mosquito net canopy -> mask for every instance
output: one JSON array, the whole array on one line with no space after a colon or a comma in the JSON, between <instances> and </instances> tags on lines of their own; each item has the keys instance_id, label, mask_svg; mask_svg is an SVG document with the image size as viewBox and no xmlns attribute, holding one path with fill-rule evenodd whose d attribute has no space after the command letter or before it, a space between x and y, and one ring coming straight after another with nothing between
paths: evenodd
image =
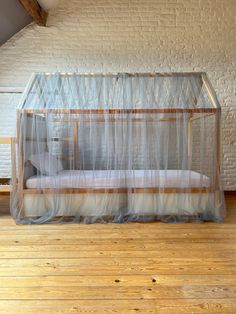
<instances>
[{"instance_id":1,"label":"mosquito net canopy","mask_svg":"<svg viewBox=\"0 0 236 314\"><path fill-rule=\"evenodd\" d=\"M178 221L209 220L222 221L224 217L224 201L220 183L220 106L205 73L145 74L51 74L40 73L33 75L25 91L18 110L17 141L13 169L13 188L11 198L11 213L18 223L70 222L141 221L151 220Z\"/></svg>"}]
</instances>

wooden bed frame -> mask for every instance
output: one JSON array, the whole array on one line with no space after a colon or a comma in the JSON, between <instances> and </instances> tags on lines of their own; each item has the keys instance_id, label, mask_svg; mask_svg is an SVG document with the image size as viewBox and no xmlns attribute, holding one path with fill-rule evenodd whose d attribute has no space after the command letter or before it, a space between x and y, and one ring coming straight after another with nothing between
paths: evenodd
<instances>
[{"instance_id":1,"label":"wooden bed frame","mask_svg":"<svg viewBox=\"0 0 236 314\"><path fill-rule=\"evenodd\" d=\"M46 115L48 113L76 114L81 114L81 115L90 113L95 114L135 114L139 113L143 114L148 113L167 113L184 112L189 113L189 127L188 152L191 153L191 135L192 121L201 117L202 116L193 117L192 113L202 113L207 116L212 115L216 115L218 121L219 119L220 110L211 108L209 109L203 108L201 109L180 109L176 110L170 109L144 109L122 110L117 109L103 110L100 109L96 110L66 110L62 109L40 110L18 110L18 147L19 157L18 161L19 169L19 183L21 186L21 190L23 194L61 193L111 193L115 192L120 193L124 193L128 191L132 193L207 193L212 189L200 188L133 188L129 189L119 188L94 189L90 188L72 189L40 189L42 190L34 189L26 189L23 177L23 155L20 131L21 118L24 113L30 116L34 114ZM85 122L89 120L75 118L67 119L61 118L63 119L53 119L53 121L68 122L72 122L74 129L73 134L74 134L73 138L52 138L53 141L66 141L73 140L74 150L75 161L78 157L78 122ZM115 122L118 120L112 117L111 119L88 119L92 122ZM148 118L147 121L169 121L174 122L177 118L163 119ZM144 118L132 118L131 120L135 122L146 121ZM119 121L123 121L128 118L118 118ZM42 140L46 142L46 139Z\"/></svg>"},{"instance_id":2,"label":"wooden bed frame","mask_svg":"<svg viewBox=\"0 0 236 314\"><path fill-rule=\"evenodd\" d=\"M189 193L205 193L216 192L220 190L219 182L220 168L221 161L220 160L220 123L221 109L219 103L215 94L206 75L202 73L195 73L202 76L202 84L204 84L214 108L191 108L189 109L175 108L133 109L48 109L24 109L23 104L19 110L18 108L17 129L18 165L18 183L21 202L19 203L23 204L23 198L25 194L70 194L103 193ZM57 137L59 138L52 138L53 141L73 141L74 150L75 168L77 168L78 150L78 122L86 121L97 122L103 122L107 121L111 122L124 121L131 121L135 122L146 121L151 122L168 121L173 122L177 120L176 118L163 119L151 118L144 119L136 116L129 119L128 115L167 113L187 113L189 121L188 124L188 154L189 160L191 160L192 140L192 124L194 120L198 119L203 116L215 115L217 143L217 157L216 155L217 164L215 176L215 182L208 188L130 188L73 188L51 189L26 189L25 181L23 177L23 170L25 166L23 162L23 154L21 134L20 133L22 120L22 116L27 114L29 116L37 115L43 119L50 113L70 115L70 118L55 118L51 120L54 122L73 122L73 138ZM111 115L122 114L125 116L116 118L114 116L108 119L100 118L84 118L83 115L87 115L89 114L98 115L102 114ZM80 118L77 117L73 118L74 114L82 116Z\"/></svg>"}]
</instances>

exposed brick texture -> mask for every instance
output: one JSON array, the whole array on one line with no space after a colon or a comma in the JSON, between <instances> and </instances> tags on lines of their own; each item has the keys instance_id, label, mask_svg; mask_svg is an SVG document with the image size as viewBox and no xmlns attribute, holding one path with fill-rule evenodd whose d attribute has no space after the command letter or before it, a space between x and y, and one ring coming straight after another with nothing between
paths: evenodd
<instances>
[{"instance_id":1,"label":"exposed brick texture","mask_svg":"<svg viewBox=\"0 0 236 314\"><path fill-rule=\"evenodd\" d=\"M31 24L13 37L0 48L0 86L25 86L32 72L36 71L123 72L184 71L206 71L216 91L223 108L222 138L223 148L223 180L225 189L236 189L236 130L235 126L236 108L236 4L236 0L69 0L61 0L59 7L50 12L46 28ZM0 135L14 134L14 108L17 104L17 99L12 100L12 96L0 94ZM9 163L4 152L0 162L0 177L9 176Z\"/></svg>"}]
</instances>

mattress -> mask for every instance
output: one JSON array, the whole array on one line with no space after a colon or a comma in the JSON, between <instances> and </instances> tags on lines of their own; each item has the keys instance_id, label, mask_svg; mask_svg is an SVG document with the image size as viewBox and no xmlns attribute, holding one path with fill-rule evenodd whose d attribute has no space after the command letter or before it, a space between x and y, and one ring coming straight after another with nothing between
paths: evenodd
<instances>
[{"instance_id":1,"label":"mattress","mask_svg":"<svg viewBox=\"0 0 236 314\"><path fill-rule=\"evenodd\" d=\"M34 176L27 179L26 186L28 189L57 188L136 188L151 188L155 187L164 188L197 188L202 187L207 189L210 185L210 178L195 171L183 170L108 170L63 170L55 176Z\"/></svg>"}]
</instances>

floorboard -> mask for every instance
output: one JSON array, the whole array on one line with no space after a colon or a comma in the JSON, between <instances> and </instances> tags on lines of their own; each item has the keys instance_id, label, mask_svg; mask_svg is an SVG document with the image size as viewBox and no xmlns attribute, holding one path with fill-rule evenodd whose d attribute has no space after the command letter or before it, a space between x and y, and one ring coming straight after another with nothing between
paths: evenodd
<instances>
[{"instance_id":1,"label":"floorboard","mask_svg":"<svg viewBox=\"0 0 236 314\"><path fill-rule=\"evenodd\" d=\"M67 225L50 225L28 226L16 225L9 215L9 196L0 196L0 313L51 313L128 314L132 313L236 313L236 195L227 195L226 200L228 214L224 224L207 223L197 224L135 223L121 224Z\"/></svg>"}]
</instances>

